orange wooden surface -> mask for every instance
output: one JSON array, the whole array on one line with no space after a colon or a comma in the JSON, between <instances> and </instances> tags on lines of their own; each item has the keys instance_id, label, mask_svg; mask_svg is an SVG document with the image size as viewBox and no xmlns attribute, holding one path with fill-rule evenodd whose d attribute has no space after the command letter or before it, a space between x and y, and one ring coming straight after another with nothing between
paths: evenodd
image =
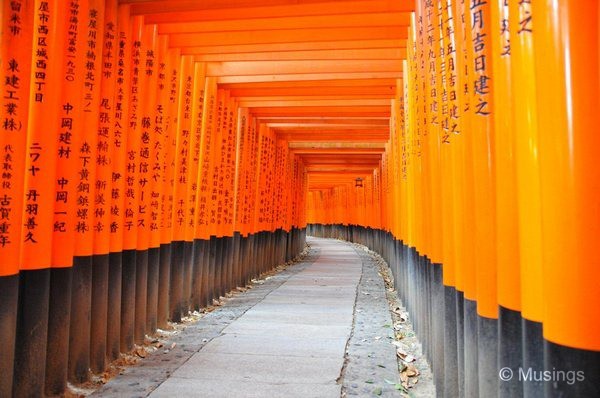
<instances>
[{"instance_id":1,"label":"orange wooden surface","mask_svg":"<svg viewBox=\"0 0 600 398\"><path fill-rule=\"evenodd\" d=\"M598 79L598 5L594 2L532 0L460 1L324 0L80 0L79 22L69 21L71 9L60 1L3 1L0 74L3 82L1 149L4 159L0 200L0 275L12 275L23 269L71 266L73 255L103 254L130 249L147 249L171 242L303 227L307 222L365 226L386 231L433 262L444 264L444 282L477 302L479 316L496 318L498 305L521 312L526 319L543 322L545 337L554 342L580 348L599 349L598 330L597 214L599 170L595 163ZM575 289L557 304L553 293L564 284Z\"/></svg>"},{"instance_id":2,"label":"orange wooden surface","mask_svg":"<svg viewBox=\"0 0 600 398\"><path fill-rule=\"evenodd\" d=\"M175 164L177 140L177 120L179 100L179 86L180 72L178 67L180 63L180 51L177 49L169 49L167 55L166 64L167 78L168 101L166 106L166 110L164 160L164 179L162 189L162 207L161 216L162 220L161 237L161 244L169 244L172 240L174 227L173 225L174 197L173 192L175 184Z\"/></svg>"},{"instance_id":3,"label":"orange wooden surface","mask_svg":"<svg viewBox=\"0 0 600 398\"><path fill-rule=\"evenodd\" d=\"M152 148L153 152L151 163L152 175L150 217L151 217L150 228L150 248L160 247L166 228L164 222L166 210L166 197L170 192L166 189L167 171L166 161L169 143L169 131L170 124L169 101L170 94L169 79L169 59L168 36L158 36L155 56L156 68L156 102L152 107L154 119Z\"/></svg>"},{"instance_id":4,"label":"orange wooden surface","mask_svg":"<svg viewBox=\"0 0 600 398\"><path fill-rule=\"evenodd\" d=\"M139 68L139 84L138 88L139 102L139 115L135 132L130 138L137 141L136 167L137 177L134 183L137 196L136 221L137 239L136 250L145 250L149 248L153 226L158 227L152 220L152 215L155 211L152 205L152 193L154 184L153 173L153 160L155 155L156 127L156 109L155 105L157 101L157 62L156 55L158 51L156 27L152 25L143 25L141 35L139 64L133 66Z\"/></svg>"},{"instance_id":5,"label":"orange wooden surface","mask_svg":"<svg viewBox=\"0 0 600 398\"><path fill-rule=\"evenodd\" d=\"M129 120L129 114L131 71L131 27L130 10L128 6L119 5L117 12L117 24L116 29L118 50L114 52L116 65L115 75L116 77L114 106L112 115L114 130L114 139L111 144L112 148L111 166L110 225L110 252L119 253L129 242L125 242L125 234L131 234L131 232L126 232L127 228L125 222L125 206L127 183L127 156Z\"/></svg>"},{"instance_id":6,"label":"orange wooden surface","mask_svg":"<svg viewBox=\"0 0 600 398\"><path fill-rule=\"evenodd\" d=\"M187 187L186 208L187 216L185 230L185 240L191 242L194 240L196 232L197 213L198 198L200 194L200 190L198 182L199 168L202 150L201 146L202 142L202 127L204 115L204 106L206 79L205 73L206 69L205 64L201 63L195 63L193 73L192 100L189 112L192 119L189 134L190 140L188 156L189 156L187 170L186 183Z\"/></svg>"},{"instance_id":7,"label":"orange wooden surface","mask_svg":"<svg viewBox=\"0 0 600 398\"><path fill-rule=\"evenodd\" d=\"M521 285L521 312L526 319L541 322L543 318L542 302L543 298L542 285L543 266L542 253L542 231L539 153L539 138L542 133L538 128L537 119L536 87L538 83L535 74L533 38L530 30L535 22L534 18L528 19L531 15L531 4L522 4L517 1L509 1L509 13L515 17L510 19L511 71L512 91L521 93L513 98L513 127L515 134L515 152L518 202ZM521 21L525 21L527 28L523 30Z\"/></svg>"},{"instance_id":8,"label":"orange wooden surface","mask_svg":"<svg viewBox=\"0 0 600 398\"><path fill-rule=\"evenodd\" d=\"M492 3L492 28L493 66L496 83L494 87L495 129L496 188L496 246L498 289L498 303L505 308L517 311L521 310L521 301L518 214L515 160L515 133L513 129L513 111L511 73L510 33L507 24L511 17L509 13L508 4L503 0L498 0Z\"/></svg>"},{"instance_id":9,"label":"orange wooden surface","mask_svg":"<svg viewBox=\"0 0 600 398\"><path fill-rule=\"evenodd\" d=\"M76 24L70 24L65 39L63 60L61 64L64 77L59 110L61 119L58 139L57 164L55 183L55 196L52 262L52 267L72 267L75 241L76 198L78 194L76 181L78 177L77 168L79 161L75 143L79 142L77 131L82 128L82 116L83 108L80 94L85 74L85 42L77 38L79 30L85 29L84 19L80 19ZM69 8L69 19L80 11L76 8ZM84 10L89 7L88 2L84 1L78 5Z\"/></svg>"},{"instance_id":10,"label":"orange wooden surface","mask_svg":"<svg viewBox=\"0 0 600 398\"><path fill-rule=\"evenodd\" d=\"M112 113L115 107L116 71L117 64L115 60L117 46L117 17L118 9L117 0L105 2L103 26L103 32L98 41L99 46L101 43L100 69L102 78L100 86L100 97L99 104L96 167L94 211L94 254L109 254L111 235L115 233L111 228L111 201L113 166L112 162L115 146L114 122Z\"/></svg>"},{"instance_id":11,"label":"orange wooden surface","mask_svg":"<svg viewBox=\"0 0 600 398\"><path fill-rule=\"evenodd\" d=\"M184 241L186 238L186 233L188 229L189 215L189 199L187 195L190 187L188 172L190 165L190 150L192 118L194 77L194 64L192 58L188 56L182 56L180 61L179 96L179 102L177 119L175 160L174 165L175 169L173 195L174 200L172 213L173 225L173 241Z\"/></svg>"},{"instance_id":12,"label":"orange wooden surface","mask_svg":"<svg viewBox=\"0 0 600 398\"><path fill-rule=\"evenodd\" d=\"M543 79L544 85L538 85L537 100L545 111L538 113L538 126L540 133L540 155L543 237L543 314L545 338L555 343L582 349L600 351L600 305L599 272L600 256L597 249L597 240L600 226L597 215L600 190L600 172L596 152L599 145L597 131L600 105L598 95L600 62L599 53L600 8L597 2L588 2L564 1L557 7L549 7L546 1L535 1L532 5L532 13L536 27L533 34L535 50L536 77ZM561 299L556 299L556 293L568 285L572 293ZM547 69L540 68L547 62L551 63Z\"/></svg>"},{"instance_id":13,"label":"orange wooden surface","mask_svg":"<svg viewBox=\"0 0 600 398\"><path fill-rule=\"evenodd\" d=\"M34 3L21 1L19 9L12 9L9 2L3 2L1 7L3 15L1 29L2 38L0 48L0 79L3 89L0 113L1 126L0 146L2 153L3 174L0 189L0 254L3 260L0 266L0 276L14 275L18 273L20 266L20 252L22 244L22 228L21 217L24 207L24 175L23 170L25 166L28 131L28 121L31 72L32 27L34 11Z\"/></svg>"},{"instance_id":14,"label":"orange wooden surface","mask_svg":"<svg viewBox=\"0 0 600 398\"><path fill-rule=\"evenodd\" d=\"M441 56L440 67L440 89L445 100L441 105L440 113L441 135L441 185L442 204L443 258L444 270L443 281L446 286L456 286L456 261L455 238L454 195L456 175L455 163L456 155L456 140L461 133L459 123L461 111L457 93L461 90L457 82L458 72L456 45L457 31L456 33L457 20L452 7L445 7L451 3L446 0L440 2L442 8L441 17L444 25L440 39L440 46L446 50Z\"/></svg>"},{"instance_id":15,"label":"orange wooden surface","mask_svg":"<svg viewBox=\"0 0 600 398\"><path fill-rule=\"evenodd\" d=\"M27 270L50 268L51 262L54 210L55 185L58 144L57 138L60 130L60 117L59 110L62 81L62 66L58 59L64 51L68 9L61 7L58 1L35 1L33 5L35 11L33 15L33 40L28 120L26 127L27 137L25 152L25 169L15 170L15 177L24 179L24 202L21 222L23 226L20 239L22 243L21 252L20 268ZM50 35L50 30L56 34Z\"/></svg>"}]
</instances>

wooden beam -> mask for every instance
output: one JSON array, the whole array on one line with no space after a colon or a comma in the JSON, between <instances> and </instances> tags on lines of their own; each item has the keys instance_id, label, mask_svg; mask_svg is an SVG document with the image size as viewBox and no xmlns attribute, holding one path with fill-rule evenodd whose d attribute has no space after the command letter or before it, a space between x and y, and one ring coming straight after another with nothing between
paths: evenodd
<instances>
[{"instance_id":1,"label":"wooden beam","mask_svg":"<svg viewBox=\"0 0 600 398\"><path fill-rule=\"evenodd\" d=\"M327 174L337 174L335 175L345 174L358 175L356 174L368 175L372 173L376 166L371 167L352 167L333 169L326 169L322 170L314 169L306 170L310 175Z\"/></svg>"},{"instance_id":2,"label":"wooden beam","mask_svg":"<svg viewBox=\"0 0 600 398\"><path fill-rule=\"evenodd\" d=\"M402 71L402 60L366 60L362 61L354 60L324 60L311 62L301 61L278 61L276 62L268 61L221 62L207 63L206 75L215 77L230 76L237 76L301 74L360 73L395 72L401 75Z\"/></svg>"},{"instance_id":3,"label":"wooden beam","mask_svg":"<svg viewBox=\"0 0 600 398\"><path fill-rule=\"evenodd\" d=\"M328 131L329 132L339 132L340 134L344 134L351 130L358 133L362 132L377 131L385 132L389 131L389 125L375 125L353 124L324 124L320 125L310 124L305 124L297 123L299 124L271 123L273 124L266 124L275 131L278 132L295 132L299 133L316 132Z\"/></svg>"},{"instance_id":4,"label":"wooden beam","mask_svg":"<svg viewBox=\"0 0 600 398\"><path fill-rule=\"evenodd\" d=\"M321 133L297 134L291 134L287 133L279 134L279 138L285 139L288 143L293 142L329 142L333 141L342 142L387 142L389 139L389 134L385 133L353 134L348 134L344 136L338 135L340 134L323 132Z\"/></svg>"},{"instance_id":5,"label":"wooden beam","mask_svg":"<svg viewBox=\"0 0 600 398\"><path fill-rule=\"evenodd\" d=\"M414 11L414 0L406 0L400 1L394 0L330 1L317 0L313 1L281 0L260 1L244 0L163 0L149 1L119 0L123 4L131 4L131 11L133 15L145 15L146 23L161 23L178 21L182 22L197 21L209 21L229 19L262 18L269 18L297 16L307 16L349 14L371 12L409 12Z\"/></svg>"},{"instance_id":6,"label":"wooden beam","mask_svg":"<svg viewBox=\"0 0 600 398\"><path fill-rule=\"evenodd\" d=\"M327 50L283 51L244 53L233 53L203 54L195 55L195 62L222 62L245 61L270 61L301 60L308 61L331 60L400 60L406 58L406 48L393 48L357 49L346 49L333 51Z\"/></svg>"},{"instance_id":7,"label":"wooden beam","mask_svg":"<svg viewBox=\"0 0 600 398\"><path fill-rule=\"evenodd\" d=\"M233 45L283 43L356 40L397 39L406 39L409 31L406 27L395 26L393 27L373 27L339 28L292 29L284 31L256 30L229 32L185 33L170 34L169 43L171 47L183 47L206 46L215 43L222 45Z\"/></svg>"},{"instance_id":8,"label":"wooden beam","mask_svg":"<svg viewBox=\"0 0 600 398\"><path fill-rule=\"evenodd\" d=\"M302 158L306 163L329 165L359 164L366 164L377 163L381 158L381 153L355 154L350 154L343 158L329 154L323 153L317 153L315 154L311 154L303 155Z\"/></svg>"},{"instance_id":9,"label":"wooden beam","mask_svg":"<svg viewBox=\"0 0 600 398\"><path fill-rule=\"evenodd\" d=\"M329 107L365 106L390 106L390 99L327 99L289 100L283 98L279 100L261 101L240 101L238 106L251 108L260 107Z\"/></svg>"},{"instance_id":10,"label":"wooden beam","mask_svg":"<svg viewBox=\"0 0 600 398\"><path fill-rule=\"evenodd\" d=\"M277 81L233 83L221 84L220 88L229 90L240 89L248 89L289 88L308 87L316 89L328 87L336 87L340 88L374 86L384 86L389 88L395 90L397 83L397 79L389 78L375 78L373 79L343 79L311 81L310 80L294 81Z\"/></svg>"},{"instance_id":11,"label":"wooden beam","mask_svg":"<svg viewBox=\"0 0 600 398\"><path fill-rule=\"evenodd\" d=\"M268 125L273 124L285 124L315 126L325 126L332 125L339 127L356 125L369 126L389 126L389 118L381 117L382 118L377 118L343 117L317 117L319 118L311 117L291 117L281 116L283 117L258 118L259 123L264 123Z\"/></svg>"},{"instance_id":12,"label":"wooden beam","mask_svg":"<svg viewBox=\"0 0 600 398\"><path fill-rule=\"evenodd\" d=\"M347 116L370 117L390 117L391 110L389 106L355 106L337 107L325 108L317 106L318 107L263 107L250 109L251 114L258 117L269 116L311 116L323 117L334 116Z\"/></svg>"},{"instance_id":13,"label":"wooden beam","mask_svg":"<svg viewBox=\"0 0 600 398\"><path fill-rule=\"evenodd\" d=\"M328 101L344 104L345 101L363 101L363 104L367 104L372 101L383 101L380 103L384 104L392 99L389 95L370 95L366 96L356 95L306 95L302 96L282 96L254 97L244 97L230 96L236 99L242 107L250 103L271 103L275 102L283 105L280 106L290 106L286 103L305 103L310 106L312 104L319 101Z\"/></svg>"},{"instance_id":14,"label":"wooden beam","mask_svg":"<svg viewBox=\"0 0 600 398\"><path fill-rule=\"evenodd\" d=\"M403 26L409 27L410 22L410 13L392 12L390 13L372 13L341 15L287 17L241 19L237 20L232 19L213 21L197 21L183 22L175 20L171 22L158 24L158 34L191 33L218 32L228 32L262 30L266 28L273 30L305 29L326 27L331 28L362 27Z\"/></svg>"},{"instance_id":15,"label":"wooden beam","mask_svg":"<svg viewBox=\"0 0 600 398\"><path fill-rule=\"evenodd\" d=\"M377 154L382 154L384 151L384 149L374 148L340 148L334 149L318 148L310 149L291 149L291 153L301 155L322 154L332 156L364 155L376 153Z\"/></svg>"},{"instance_id":16,"label":"wooden beam","mask_svg":"<svg viewBox=\"0 0 600 398\"><path fill-rule=\"evenodd\" d=\"M261 82L277 82L310 81L322 80L326 81L340 79L338 80L361 79L367 80L370 79L397 79L401 77L402 71L395 71L393 72L363 72L341 73L317 73L295 74L289 74L255 75L233 76L223 76L217 78L217 84Z\"/></svg>"},{"instance_id":17,"label":"wooden beam","mask_svg":"<svg viewBox=\"0 0 600 398\"><path fill-rule=\"evenodd\" d=\"M215 42L207 43L200 45L181 47L181 55L188 55L225 54L248 53L281 52L324 50L335 51L349 49L362 49L387 48L391 49L406 48L406 39L384 39L368 40L362 39L338 41L332 41L328 38L324 41L299 42L295 43L267 43L247 44L225 45Z\"/></svg>"},{"instance_id":18,"label":"wooden beam","mask_svg":"<svg viewBox=\"0 0 600 398\"><path fill-rule=\"evenodd\" d=\"M377 98L381 97L388 98L392 98L395 94L395 88L391 86L380 86L368 87L286 87L276 88L236 89L228 90L231 96L240 99L244 99L257 98L264 99L276 97L279 98L286 98L306 96L317 96L322 98L328 96L336 96L340 98L352 96L356 96L370 98Z\"/></svg>"}]
</instances>

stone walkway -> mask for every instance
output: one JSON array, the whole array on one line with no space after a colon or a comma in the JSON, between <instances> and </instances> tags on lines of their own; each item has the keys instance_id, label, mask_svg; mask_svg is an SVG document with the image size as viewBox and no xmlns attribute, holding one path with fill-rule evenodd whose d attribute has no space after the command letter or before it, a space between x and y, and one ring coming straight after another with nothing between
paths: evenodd
<instances>
[{"instance_id":1,"label":"stone walkway","mask_svg":"<svg viewBox=\"0 0 600 398\"><path fill-rule=\"evenodd\" d=\"M375 268L364 271L365 255L350 244L333 240L310 238L308 242L311 247L309 254L303 261L270 278L262 284L233 298L189 327L165 345L173 349L159 350L111 381L93 395L103 397L268 397L337 398L343 395L380 396L400 396L391 383L399 382L394 347L386 338L391 322L383 281L364 287L360 282L368 274L371 280L379 278ZM365 308L365 299L375 300L375 304Z\"/></svg>"}]
</instances>

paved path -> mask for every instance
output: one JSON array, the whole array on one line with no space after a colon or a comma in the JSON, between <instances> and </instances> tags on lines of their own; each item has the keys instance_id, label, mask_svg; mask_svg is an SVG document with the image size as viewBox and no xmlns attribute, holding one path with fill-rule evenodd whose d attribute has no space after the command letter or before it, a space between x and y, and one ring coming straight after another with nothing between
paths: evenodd
<instances>
[{"instance_id":1,"label":"paved path","mask_svg":"<svg viewBox=\"0 0 600 398\"><path fill-rule=\"evenodd\" d=\"M309 238L310 252L305 260L270 278L264 283L231 299L223 306L208 314L197 323L188 327L174 340L177 344L173 350L157 352L111 381L94 395L104 397L134 396L167 397L290 397L314 398L341 397L343 387L347 395L372 396L373 383L382 384L384 396L398 396L396 391L382 380L398 380L394 347L385 338L391 322L382 280L373 265L366 267L368 256L350 244L333 240ZM365 299L377 301L377 305L365 307Z\"/></svg>"},{"instance_id":2,"label":"paved path","mask_svg":"<svg viewBox=\"0 0 600 398\"><path fill-rule=\"evenodd\" d=\"M200 351L194 355L154 392L150 397L168 397L186 395L209 397L225 396L288 397L340 397L340 386L337 382L343 365L346 344L352 330L353 312L357 286L361 278L362 262L351 246L329 241L319 241L315 244L320 248L320 256L311 264L270 293L261 301L224 329L222 335L212 340Z\"/></svg>"}]
</instances>

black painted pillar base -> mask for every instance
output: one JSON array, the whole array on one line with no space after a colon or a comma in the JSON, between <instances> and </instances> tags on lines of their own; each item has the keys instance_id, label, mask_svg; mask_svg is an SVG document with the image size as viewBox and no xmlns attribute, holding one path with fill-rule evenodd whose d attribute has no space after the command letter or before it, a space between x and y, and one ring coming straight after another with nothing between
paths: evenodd
<instances>
[{"instance_id":1,"label":"black painted pillar base","mask_svg":"<svg viewBox=\"0 0 600 398\"><path fill-rule=\"evenodd\" d=\"M212 306L213 300L217 298L216 273L217 263L217 239L214 235L209 238L209 244L208 259L207 263L208 267L208 276L207 280L208 284L207 295L208 300L207 304Z\"/></svg>"},{"instance_id":2,"label":"black painted pillar base","mask_svg":"<svg viewBox=\"0 0 600 398\"><path fill-rule=\"evenodd\" d=\"M13 370L15 358L15 345L17 325L17 312L19 297L19 275L4 276L0 277L0 347L3 347L0 351L0 383L0 397L9 397L12 395L13 375Z\"/></svg>"},{"instance_id":3,"label":"black painted pillar base","mask_svg":"<svg viewBox=\"0 0 600 398\"><path fill-rule=\"evenodd\" d=\"M90 357L91 325L92 283L92 256L75 256L73 262L73 268L71 300L71 319L69 341L69 381L76 383L82 383L90 379Z\"/></svg>"},{"instance_id":4,"label":"black painted pillar base","mask_svg":"<svg viewBox=\"0 0 600 398\"><path fill-rule=\"evenodd\" d=\"M203 249L202 240L196 239L193 243L193 255L192 278L191 295L190 308L197 311L203 306L201 297L203 293L202 284L203 280L202 279L204 250Z\"/></svg>"},{"instance_id":5,"label":"black painted pillar base","mask_svg":"<svg viewBox=\"0 0 600 398\"><path fill-rule=\"evenodd\" d=\"M445 297L444 301L445 311L444 342L444 387L443 396L447 398L459 397L458 386L458 374L457 341L456 302L456 291L454 287L444 286L444 293Z\"/></svg>"},{"instance_id":6,"label":"black painted pillar base","mask_svg":"<svg viewBox=\"0 0 600 398\"><path fill-rule=\"evenodd\" d=\"M193 256L194 252L193 247L193 241L184 241L183 274L183 281L182 302L182 306L183 316L187 315L191 307L191 303L193 270L193 263L194 261Z\"/></svg>"},{"instance_id":7,"label":"black painted pillar base","mask_svg":"<svg viewBox=\"0 0 600 398\"><path fill-rule=\"evenodd\" d=\"M546 370L552 371L551 376L552 380L544 383L546 396L551 397L600 397L600 351L592 351L568 347L545 340L544 343L544 355L545 361L544 366Z\"/></svg>"},{"instance_id":8,"label":"black painted pillar base","mask_svg":"<svg viewBox=\"0 0 600 398\"><path fill-rule=\"evenodd\" d=\"M438 396L442 396L444 389L444 369L445 365L444 358L444 343L445 317L445 288L443 284L443 268L442 264L432 263L432 276L433 280L432 291L432 321L431 328L433 345L432 356L434 368L435 369L434 376L435 383Z\"/></svg>"},{"instance_id":9,"label":"black painted pillar base","mask_svg":"<svg viewBox=\"0 0 600 398\"><path fill-rule=\"evenodd\" d=\"M498 398L510 398L523 396L523 385L519 378L514 376L518 369L522 368L522 336L521 313L499 306L499 330L498 337L499 341L498 364L498 373L502 369L509 368L512 373L513 377L505 377L499 380L498 389Z\"/></svg>"},{"instance_id":10,"label":"black painted pillar base","mask_svg":"<svg viewBox=\"0 0 600 398\"><path fill-rule=\"evenodd\" d=\"M215 246L216 250L215 261L215 299L220 301L220 297L224 296L224 288L223 284L224 274L224 241L222 237L217 237Z\"/></svg>"},{"instance_id":11,"label":"black painted pillar base","mask_svg":"<svg viewBox=\"0 0 600 398\"><path fill-rule=\"evenodd\" d=\"M255 234L249 234L247 238L246 248L246 252L247 258L245 261L245 266L246 268L244 274L244 285L249 284L254 274L254 268L255 262L254 258L255 246Z\"/></svg>"},{"instance_id":12,"label":"black painted pillar base","mask_svg":"<svg viewBox=\"0 0 600 398\"><path fill-rule=\"evenodd\" d=\"M107 315L106 354L108 361L112 361L119 358L120 350L121 316L122 277L122 252L109 253L109 271Z\"/></svg>"},{"instance_id":13,"label":"black painted pillar base","mask_svg":"<svg viewBox=\"0 0 600 398\"><path fill-rule=\"evenodd\" d=\"M259 243L258 243L260 235L256 233L251 235L250 236L250 265L249 269L248 282L257 277L259 271L258 266L258 257Z\"/></svg>"},{"instance_id":14,"label":"black painted pillar base","mask_svg":"<svg viewBox=\"0 0 600 398\"><path fill-rule=\"evenodd\" d=\"M91 310L90 347L90 368L93 373L100 373L104 371L106 367L106 335L107 325L108 303L109 265L109 254L103 255L94 255L92 258L92 287Z\"/></svg>"},{"instance_id":15,"label":"black painted pillar base","mask_svg":"<svg viewBox=\"0 0 600 398\"><path fill-rule=\"evenodd\" d=\"M248 238L240 235L239 246L239 265L238 274L239 272L238 286L242 287L246 285L246 277L248 265Z\"/></svg>"},{"instance_id":16,"label":"black painted pillar base","mask_svg":"<svg viewBox=\"0 0 600 398\"><path fill-rule=\"evenodd\" d=\"M54 268L50 270L50 292L48 326L48 338L46 360L46 368L45 391L47 395L60 395L67 389L67 374L69 354L69 336L72 278L72 267L65 268Z\"/></svg>"},{"instance_id":17,"label":"black painted pillar base","mask_svg":"<svg viewBox=\"0 0 600 398\"><path fill-rule=\"evenodd\" d=\"M169 297L169 306L170 320L174 322L180 322L183 314L182 302L183 292L184 245L184 241L175 241L171 243L171 268L170 281L171 281Z\"/></svg>"},{"instance_id":18,"label":"black painted pillar base","mask_svg":"<svg viewBox=\"0 0 600 398\"><path fill-rule=\"evenodd\" d=\"M232 238L233 259L232 262L232 282L231 289L241 286L241 236L239 232L235 232Z\"/></svg>"},{"instance_id":19,"label":"black painted pillar base","mask_svg":"<svg viewBox=\"0 0 600 398\"><path fill-rule=\"evenodd\" d=\"M465 397L474 397L478 396L479 387L478 364L478 351L477 306L475 301L465 298L464 301L464 359Z\"/></svg>"},{"instance_id":20,"label":"black painted pillar base","mask_svg":"<svg viewBox=\"0 0 600 398\"><path fill-rule=\"evenodd\" d=\"M223 266L222 283L223 287L222 292L223 292L223 296L232 289L233 265L233 241L232 237L225 236L221 238L223 241Z\"/></svg>"},{"instance_id":21,"label":"black painted pillar base","mask_svg":"<svg viewBox=\"0 0 600 398\"><path fill-rule=\"evenodd\" d=\"M136 286L136 250L124 250L122 253L122 268L121 311L120 348L121 352L128 352L132 350L134 345L135 306Z\"/></svg>"},{"instance_id":22,"label":"black painted pillar base","mask_svg":"<svg viewBox=\"0 0 600 398\"><path fill-rule=\"evenodd\" d=\"M544 362L544 343L542 327L541 323L532 321L522 318L523 370L531 369L534 371L539 371L543 370ZM544 397L544 383L541 381L531 380L523 381L523 394L525 398L533 398Z\"/></svg>"},{"instance_id":23,"label":"black painted pillar base","mask_svg":"<svg viewBox=\"0 0 600 398\"><path fill-rule=\"evenodd\" d=\"M159 283L160 261L160 247L148 248L148 262L147 285L147 300L146 323L146 334L153 334L157 329L158 319L157 321Z\"/></svg>"},{"instance_id":24,"label":"black painted pillar base","mask_svg":"<svg viewBox=\"0 0 600 398\"><path fill-rule=\"evenodd\" d=\"M465 397L465 349L464 326L465 328L464 315L464 292L456 290L456 319L457 351L457 359L458 367L457 365L458 377L458 390L459 392L458 397Z\"/></svg>"},{"instance_id":25,"label":"black painted pillar base","mask_svg":"<svg viewBox=\"0 0 600 398\"><path fill-rule=\"evenodd\" d=\"M198 240L199 250L201 255L199 264L200 268L200 291L197 304L199 308L207 307L209 304L210 290L209 275L210 271L209 266L209 262L210 258L209 253L209 248L210 244L209 240L203 239Z\"/></svg>"},{"instance_id":26,"label":"black painted pillar base","mask_svg":"<svg viewBox=\"0 0 600 398\"><path fill-rule=\"evenodd\" d=\"M161 244L160 249L159 278L157 312L157 327L165 330L168 326L169 312L169 292L171 281L171 259L172 255L171 250L171 244Z\"/></svg>"},{"instance_id":27,"label":"black painted pillar base","mask_svg":"<svg viewBox=\"0 0 600 398\"><path fill-rule=\"evenodd\" d=\"M19 297L17 317L17 325L14 361L13 396L17 398L43 396L44 392L47 344L50 279L50 270L45 268L40 270L21 270L19 281Z\"/></svg>"},{"instance_id":28,"label":"black painted pillar base","mask_svg":"<svg viewBox=\"0 0 600 398\"><path fill-rule=\"evenodd\" d=\"M479 315L477 318L478 365L479 393L479 398L497 398L498 394L499 373L498 364L498 320L496 319L483 317Z\"/></svg>"},{"instance_id":29,"label":"black painted pillar base","mask_svg":"<svg viewBox=\"0 0 600 398\"><path fill-rule=\"evenodd\" d=\"M137 250L136 255L136 274L135 297L135 312L134 316L135 320L134 333L134 342L141 345L144 341L146 333L147 296L148 274L148 250Z\"/></svg>"}]
</instances>

